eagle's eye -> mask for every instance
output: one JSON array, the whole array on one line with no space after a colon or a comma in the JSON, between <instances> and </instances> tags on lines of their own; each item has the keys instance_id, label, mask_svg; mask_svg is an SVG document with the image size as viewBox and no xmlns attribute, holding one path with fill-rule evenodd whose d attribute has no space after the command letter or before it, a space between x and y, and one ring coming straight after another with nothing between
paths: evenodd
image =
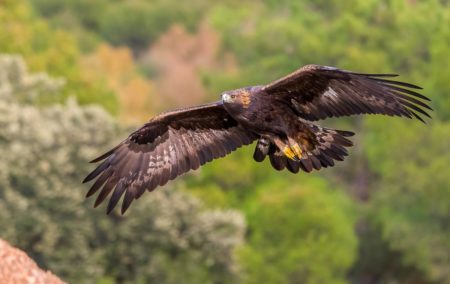
<instances>
[{"instance_id":1,"label":"eagle's eye","mask_svg":"<svg viewBox=\"0 0 450 284\"><path fill-rule=\"evenodd\" d=\"M236 96L235 94L224 93L222 96L223 101L228 103L232 103L235 100Z\"/></svg>"}]
</instances>

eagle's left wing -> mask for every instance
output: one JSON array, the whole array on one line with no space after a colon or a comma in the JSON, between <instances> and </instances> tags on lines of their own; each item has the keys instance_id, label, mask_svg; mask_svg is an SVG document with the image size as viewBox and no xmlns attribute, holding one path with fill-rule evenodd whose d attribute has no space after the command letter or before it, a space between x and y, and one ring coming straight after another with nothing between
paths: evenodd
<instances>
[{"instance_id":1,"label":"eagle's left wing","mask_svg":"<svg viewBox=\"0 0 450 284\"><path fill-rule=\"evenodd\" d=\"M82 181L87 182L97 178L87 194L88 197L101 190L95 202L96 207L112 192L107 210L108 214L115 206L123 194L125 194L122 206L122 214L126 211L133 200L139 198L146 190L151 191L184 173L192 169L196 169L205 163L217 158L222 157L240 147L252 143L257 136L245 130L227 113L221 102L218 102L195 107L168 112L157 116L151 120L110 151L92 161L95 162L104 161Z\"/></svg>"},{"instance_id":2,"label":"eagle's left wing","mask_svg":"<svg viewBox=\"0 0 450 284\"><path fill-rule=\"evenodd\" d=\"M415 117L423 122L421 115L429 116L425 109L433 110L427 103L430 99L410 89L421 89L420 87L407 83L386 79L398 75L386 74L365 74L352 72L330 67L315 65L306 65L300 69L264 87L259 91L259 95L268 95L278 100L282 100L293 108L300 117L310 120L317 120L332 117L346 116L358 114L382 114L394 116Z\"/></svg>"}]
</instances>

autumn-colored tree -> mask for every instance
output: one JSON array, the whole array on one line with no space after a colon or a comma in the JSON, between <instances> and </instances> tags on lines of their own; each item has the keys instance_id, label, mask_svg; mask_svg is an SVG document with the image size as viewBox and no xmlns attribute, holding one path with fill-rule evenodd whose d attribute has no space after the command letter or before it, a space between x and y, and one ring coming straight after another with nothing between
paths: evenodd
<instances>
[{"instance_id":1,"label":"autumn-colored tree","mask_svg":"<svg viewBox=\"0 0 450 284\"><path fill-rule=\"evenodd\" d=\"M174 25L154 43L140 60L146 68L152 70L155 80L155 93L160 97L164 98L164 107L177 106L179 107L196 104L203 102L208 94L203 78L203 73L212 72L219 70L224 74L234 73L236 70L235 62L233 56L228 54L221 58L219 53L221 44L220 37L207 23L203 23L199 28L196 34L189 34L184 27L180 25Z\"/></svg>"},{"instance_id":2,"label":"autumn-colored tree","mask_svg":"<svg viewBox=\"0 0 450 284\"><path fill-rule=\"evenodd\" d=\"M121 117L125 123L141 123L156 113L153 113L161 103L158 98L154 93L152 83L138 72L131 51L127 47L117 48L104 43L98 46L95 52L83 58L83 67L86 71L88 76L98 79L97 81L105 80L110 88L118 95L120 106L119 112Z\"/></svg>"}]
</instances>

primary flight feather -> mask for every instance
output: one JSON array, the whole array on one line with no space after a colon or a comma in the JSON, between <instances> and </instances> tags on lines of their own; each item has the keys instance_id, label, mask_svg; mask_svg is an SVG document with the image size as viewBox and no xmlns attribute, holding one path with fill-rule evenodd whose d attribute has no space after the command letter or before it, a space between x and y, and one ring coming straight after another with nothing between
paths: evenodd
<instances>
[{"instance_id":1,"label":"primary flight feather","mask_svg":"<svg viewBox=\"0 0 450 284\"><path fill-rule=\"evenodd\" d=\"M369 74L357 73L324 66L308 65L268 85L247 87L222 93L222 101L163 113L153 118L118 145L92 162L101 162L96 169L87 176L83 182L87 182L97 178L86 195L88 197L100 191L95 202L96 207L111 194L107 208L107 213L111 212L123 195L121 213L125 212L133 200L138 198L146 191L153 191L157 186L161 186L192 169L196 169L207 162L226 155L240 147L257 141L253 157L258 162L263 161L267 155L273 167L277 170L287 169L295 174L301 169L306 172L332 166L335 160L342 161L348 154L346 148L353 145L347 137L352 136L352 132L324 128L312 123L321 119L362 114L380 114L418 119L424 121L423 116L430 117L426 110L432 110L428 103L429 99L414 90L422 88L412 84L392 80L393 74Z\"/></svg>"}]
</instances>

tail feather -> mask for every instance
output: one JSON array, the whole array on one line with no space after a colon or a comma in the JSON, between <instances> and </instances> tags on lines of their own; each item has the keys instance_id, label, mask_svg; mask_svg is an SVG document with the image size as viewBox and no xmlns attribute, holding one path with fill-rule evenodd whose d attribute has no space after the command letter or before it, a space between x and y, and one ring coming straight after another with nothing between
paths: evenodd
<instances>
[{"instance_id":1,"label":"tail feather","mask_svg":"<svg viewBox=\"0 0 450 284\"><path fill-rule=\"evenodd\" d=\"M256 146L255 149L253 157L255 161L260 162L262 162L269 153L270 141L264 138L260 138L258 141Z\"/></svg>"},{"instance_id":2,"label":"tail feather","mask_svg":"<svg viewBox=\"0 0 450 284\"><path fill-rule=\"evenodd\" d=\"M287 159L287 162L286 167L290 172L294 173L298 173L300 169L300 163L294 161L290 159Z\"/></svg>"},{"instance_id":3,"label":"tail feather","mask_svg":"<svg viewBox=\"0 0 450 284\"><path fill-rule=\"evenodd\" d=\"M286 167L288 158L282 154L273 154L269 155L270 162L272 166L272 167L278 171L284 170Z\"/></svg>"}]
</instances>

